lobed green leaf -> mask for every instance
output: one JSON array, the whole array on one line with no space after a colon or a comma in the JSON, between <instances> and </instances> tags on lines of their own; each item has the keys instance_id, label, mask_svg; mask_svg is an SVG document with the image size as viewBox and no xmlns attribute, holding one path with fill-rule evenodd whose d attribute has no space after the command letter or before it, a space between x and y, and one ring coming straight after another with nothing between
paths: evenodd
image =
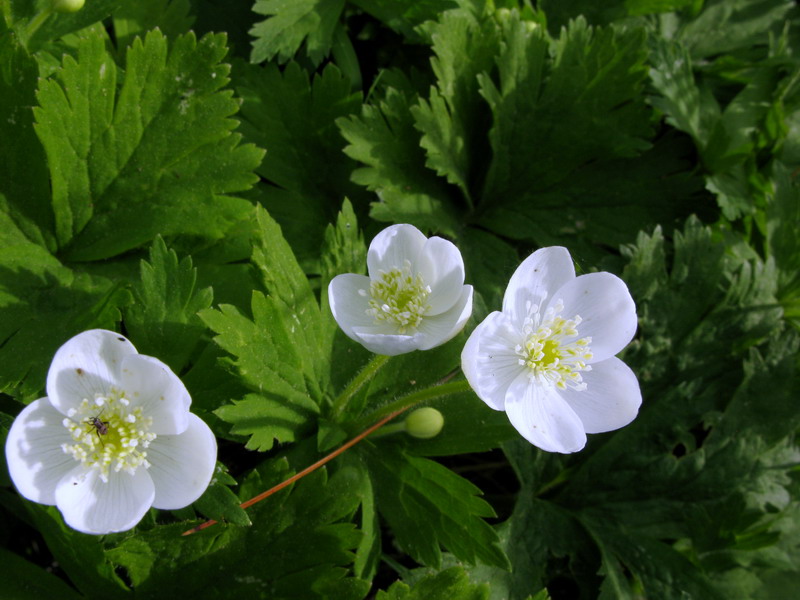
<instances>
[{"instance_id":1,"label":"lobed green leaf","mask_svg":"<svg viewBox=\"0 0 800 600\"><path fill-rule=\"evenodd\" d=\"M44 145L50 166L57 242L72 260L91 260L113 256L151 240L156 235L195 235L218 239L250 209L248 203L225 194L248 189L256 179L252 172L264 154L252 145L239 145L240 136L230 132L237 124L230 118L239 108L231 93L221 89L227 82L228 66L220 62L227 52L223 35L206 36L198 43L192 33L176 39L169 48L165 36L154 30L128 48L123 85L117 90L119 70L97 35L80 42L77 61L67 56L55 79L42 80L38 94L40 106L34 109L36 132Z\"/></svg>"},{"instance_id":2,"label":"lobed green leaf","mask_svg":"<svg viewBox=\"0 0 800 600\"><path fill-rule=\"evenodd\" d=\"M298 260L310 272L316 272L319 267L319 252L326 226L334 219L345 195L355 199L361 191L348 180L355 165L342 151L345 143L335 125L336 119L357 113L360 108L360 96L352 92L349 82L335 66L330 64L310 81L308 72L292 61L282 71L271 63L262 68L236 62L233 74L236 91L243 99L241 113L243 137L268 151L257 172L267 181L257 187L256 198L280 225Z\"/></svg>"},{"instance_id":3,"label":"lobed green leaf","mask_svg":"<svg viewBox=\"0 0 800 600\"><path fill-rule=\"evenodd\" d=\"M460 559L473 564L478 561L503 568L508 568L508 559L500 547L497 534L482 518L494 516L492 508L477 496L480 492L475 486L438 463L406 454L386 444L371 450L365 456L376 493L379 511L391 528L398 545L413 558L423 564L439 568L442 561L440 543Z\"/></svg>"},{"instance_id":4,"label":"lobed green leaf","mask_svg":"<svg viewBox=\"0 0 800 600\"><path fill-rule=\"evenodd\" d=\"M179 262L177 254L168 248L160 236L154 240L150 250L149 261L140 261L140 279L133 291L136 302L125 313L125 327L141 353L157 357L168 364L175 372L180 372L188 362L191 355L205 329L197 315L202 310L209 309L213 296L212 288L196 290L197 270L193 267L191 257L186 257Z\"/></svg>"},{"instance_id":5,"label":"lobed green leaf","mask_svg":"<svg viewBox=\"0 0 800 600\"><path fill-rule=\"evenodd\" d=\"M284 63L290 60L304 43L308 58L315 64L319 64L331 49L334 32L345 3L344 0L256 0L252 11L270 18L256 24L249 33L256 38L252 44L251 63L261 63L277 56L280 63Z\"/></svg>"},{"instance_id":6,"label":"lobed green leaf","mask_svg":"<svg viewBox=\"0 0 800 600\"><path fill-rule=\"evenodd\" d=\"M461 567L451 567L438 573L431 574L421 579L414 584L413 588L402 582L396 582L386 591L379 591L376 596L376 600L487 600L489 596L489 589L486 584L478 585L471 583Z\"/></svg>"}]
</instances>

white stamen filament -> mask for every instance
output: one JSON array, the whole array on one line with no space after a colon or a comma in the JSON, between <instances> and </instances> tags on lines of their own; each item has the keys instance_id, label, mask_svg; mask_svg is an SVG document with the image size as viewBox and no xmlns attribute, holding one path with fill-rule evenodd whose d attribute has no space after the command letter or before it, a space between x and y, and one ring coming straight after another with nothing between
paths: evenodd
<instances>
[{"instance_id":1,"label":"white stamen filament","mask_svg":"<svg viewBox=\"0 0 800 600\"><path fill-rule=\"evenodd\" d=\"M394 268L387 272L381 271L379 278L372 280L368 295L366 290L359 290L360 295L370 297L367 314L373 318L376 323L390 322L396 325L398 333L403 334L416 331L424 316L430 308L427 299L431 292L430 286L426 286L420 274L412 275L410 262L406 260L402 268Z\"/></svg>"},{"instance_id":2,"label":"white stamen filament","mask_svg":"<svg viewBox=\"0 0 800 600\"><path fill-rule=\"evenodd\" d=\"M590 347L591 337L578 338L578 327L583 319L578 315L566 320L559 315L565 308L560 300L542 315L538 305L534 307L530 301L526 307L528 314L523 324L523 339L515 348L519 364L528 368L530 379L543 384L549 384L563 390L569 387L576 391L584 391L587 386L580 373L590 371L592 367L586 363L593 358Z\"/></svg>"},{"instance_id":3,"label":"white stamen filament","mask_svg":"<svg viewBox=\"0 0 800 600\"><path fill-rule=\"evenodd\" d=\"M139 466L149 467L146 449L157 435L149 431L152 425L152 417L143 417L141 407L129 408L130 403L124 396L126 392L114 389L106 396L97 393L93 399L84 398L79 406L68 411L68 417L63 420L64 427L68 429L74 443L64 443L61 447L64 452L89 468L98 470L102 480L107 482L110 471L118 472L123 470L133 474Z\"/></svg>"}]
</instances>

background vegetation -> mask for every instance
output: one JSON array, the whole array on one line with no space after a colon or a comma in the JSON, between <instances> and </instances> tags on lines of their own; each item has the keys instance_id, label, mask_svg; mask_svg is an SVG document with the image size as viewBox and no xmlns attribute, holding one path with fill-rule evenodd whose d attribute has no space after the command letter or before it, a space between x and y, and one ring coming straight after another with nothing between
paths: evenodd
<instances>
[{"instance_id":1,"label":"background vegetation","mask_svg":"<svg viewBox=\"0 0 800 600\"><path fill-rule=\"evenodd\" d=\"M179 373L193 396L193 409L214 428L220 445L218 474L194 507L172 513L153 511L131 532L93 538L67 529L56 509L25 502L0 473L0 589L6 598L256 598L426 600L605 598L697 599L790 598L800 586L800 522L798 518L798 353L800 317L800 195L794 178L800 166L800 69L797 7L789 0L406 0L88 0L78 13L51 13L49 1L3 0L0 38L0 431L5 432L24 404L40 396L54 350L80 330L101 327L124 332L142 353L159 357ZM612 270L626 281L638 306L640 332L622 357L639 376L645 403L636 422L617 432L593 436L579 455L551 455L535 449L469 391L441 396L429 388L457 366L465 337L487 312L498 308L510 274L533 249L566 245L582 271ZM476 314L462 335L437 350L398 357L355 394L348 385L371 356L339 332L327 308L326 283L339 272L363 272L366 243L387 224L402 222L450 238L461 248L476 295ZM245 512L237 504L308 465L413 393L446 415L442 435L426 442L395 433L364 442L314 474ZM226 521L187 538L179 535L205 517Z\"/></svg>"}]
</instances>

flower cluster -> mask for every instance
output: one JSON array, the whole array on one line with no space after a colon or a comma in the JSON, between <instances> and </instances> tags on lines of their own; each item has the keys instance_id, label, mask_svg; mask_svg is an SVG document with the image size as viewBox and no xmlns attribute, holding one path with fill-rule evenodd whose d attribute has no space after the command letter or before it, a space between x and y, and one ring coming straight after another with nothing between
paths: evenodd
<instances>
[{"instance_id":1,"label":"flower cluster","mask_svg":"<svg viewBox=\"0 0 800 600\"><path fill-rule=\"evenodd\" d=\"M150 508L179 509L195 501L208 487L216 462L216 440L206 423L188 411L192 400L179 378L160 360L139 354L126 338L109 330L90 330L69 339L55 354L46 379L47 395L25 407L10 428L5 448L11 479L24 498L58 507L68 525L80 531L96 534L124 531L134 527ZM531 443L546 451L569 453L584 448L587 434L614 430L634 420L642 400L636 375L616 355L630 342L638 327L635 305L623 281L607 272L576 276L568 250L554 246L538 250L521 263L509 282L501 311L492 312L470 335L461 353L461 368L477 396L493 409L506 412L512 424ZM331 280L328 291L331 312L345 334L371 351L388 356L438 347L461 332L472 312L473 287L466 284L462 255L452 243L439 237L428 238L412 225L394 225L376 235L367 254L368 276L344 273ZM430 406L411 414L402 428L419 439L436 436L443 426L443 416Z\"/></svg>"},{"instance_id":2,"label":"flower cluster","mask_svg":"<svg viewBox=\"0 0 800 600\"><path fill-rule=\"evenodd\" d=\"M623 426L634 419L642 402L638 382L631 369L615 356L633 339L637 325L636 307L623 281L610 273L593 273L576 277L569 251L560 247L538 249L519 266L508 284L501 311L493 312L473 331L462 352L462 369L473 390L491 408L506 412L513 425L529 441L543 450L566 453L583 449L587 433L607 432ZM428 239L412 225L394 225L375 236L368 253L369 277L353 274L338 275L328 286L332 313L345 334L375 353L390 355L432 348L450 340L463 328L471 313L472 287L464 284L464 263L455 245L436 237Z\"/></svg>"},{"instance_id":3,"label":"flower cluster","mask_svg":"<svg viewBox=\"0 0 800 600\"><path fill-rule=\"evenodd\" d=\"M151 506L160 509L179 509L195 501L208 487L216 462L216 440L208 426L198 417L189 412L191 399L182 382L164 363L152 357L140 355L127 339L111 331L91 329L70 339L56 352L47 376L47 396L34 401L23 410L11 426L5 448L11 478L20 493L32 501L57 506L69 526L86 533L99 534L128 530L138 523Z\"/></svg>"}]
</instances>

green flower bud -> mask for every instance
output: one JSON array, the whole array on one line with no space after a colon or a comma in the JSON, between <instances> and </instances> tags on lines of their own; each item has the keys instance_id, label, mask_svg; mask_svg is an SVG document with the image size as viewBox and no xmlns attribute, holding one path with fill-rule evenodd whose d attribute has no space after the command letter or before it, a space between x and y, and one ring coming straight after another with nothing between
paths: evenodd
<instances>
[{"instance_id":1,"label":"green flower bud","mask_svg":"<svg viewBox=\"0 0 800 600\"><path fill-rule=\"evenodd\" d=\"M86 0L52 0L52 7L55 12L64 13L73 13L82 9Z\"/></svg>"},{"instance_id":2,"label":"green flower bud","mask_svg":"<svg viewBox=\"0 0 800 600\"><path fill-rule=\"evenodd\" d=\"M412 412L405 420L406 432L411 436L422 439L429 439L435 437L442 429L444 422L443 415L436 409L429 407L423 407Z\"/></svg>"}]
</instances>

